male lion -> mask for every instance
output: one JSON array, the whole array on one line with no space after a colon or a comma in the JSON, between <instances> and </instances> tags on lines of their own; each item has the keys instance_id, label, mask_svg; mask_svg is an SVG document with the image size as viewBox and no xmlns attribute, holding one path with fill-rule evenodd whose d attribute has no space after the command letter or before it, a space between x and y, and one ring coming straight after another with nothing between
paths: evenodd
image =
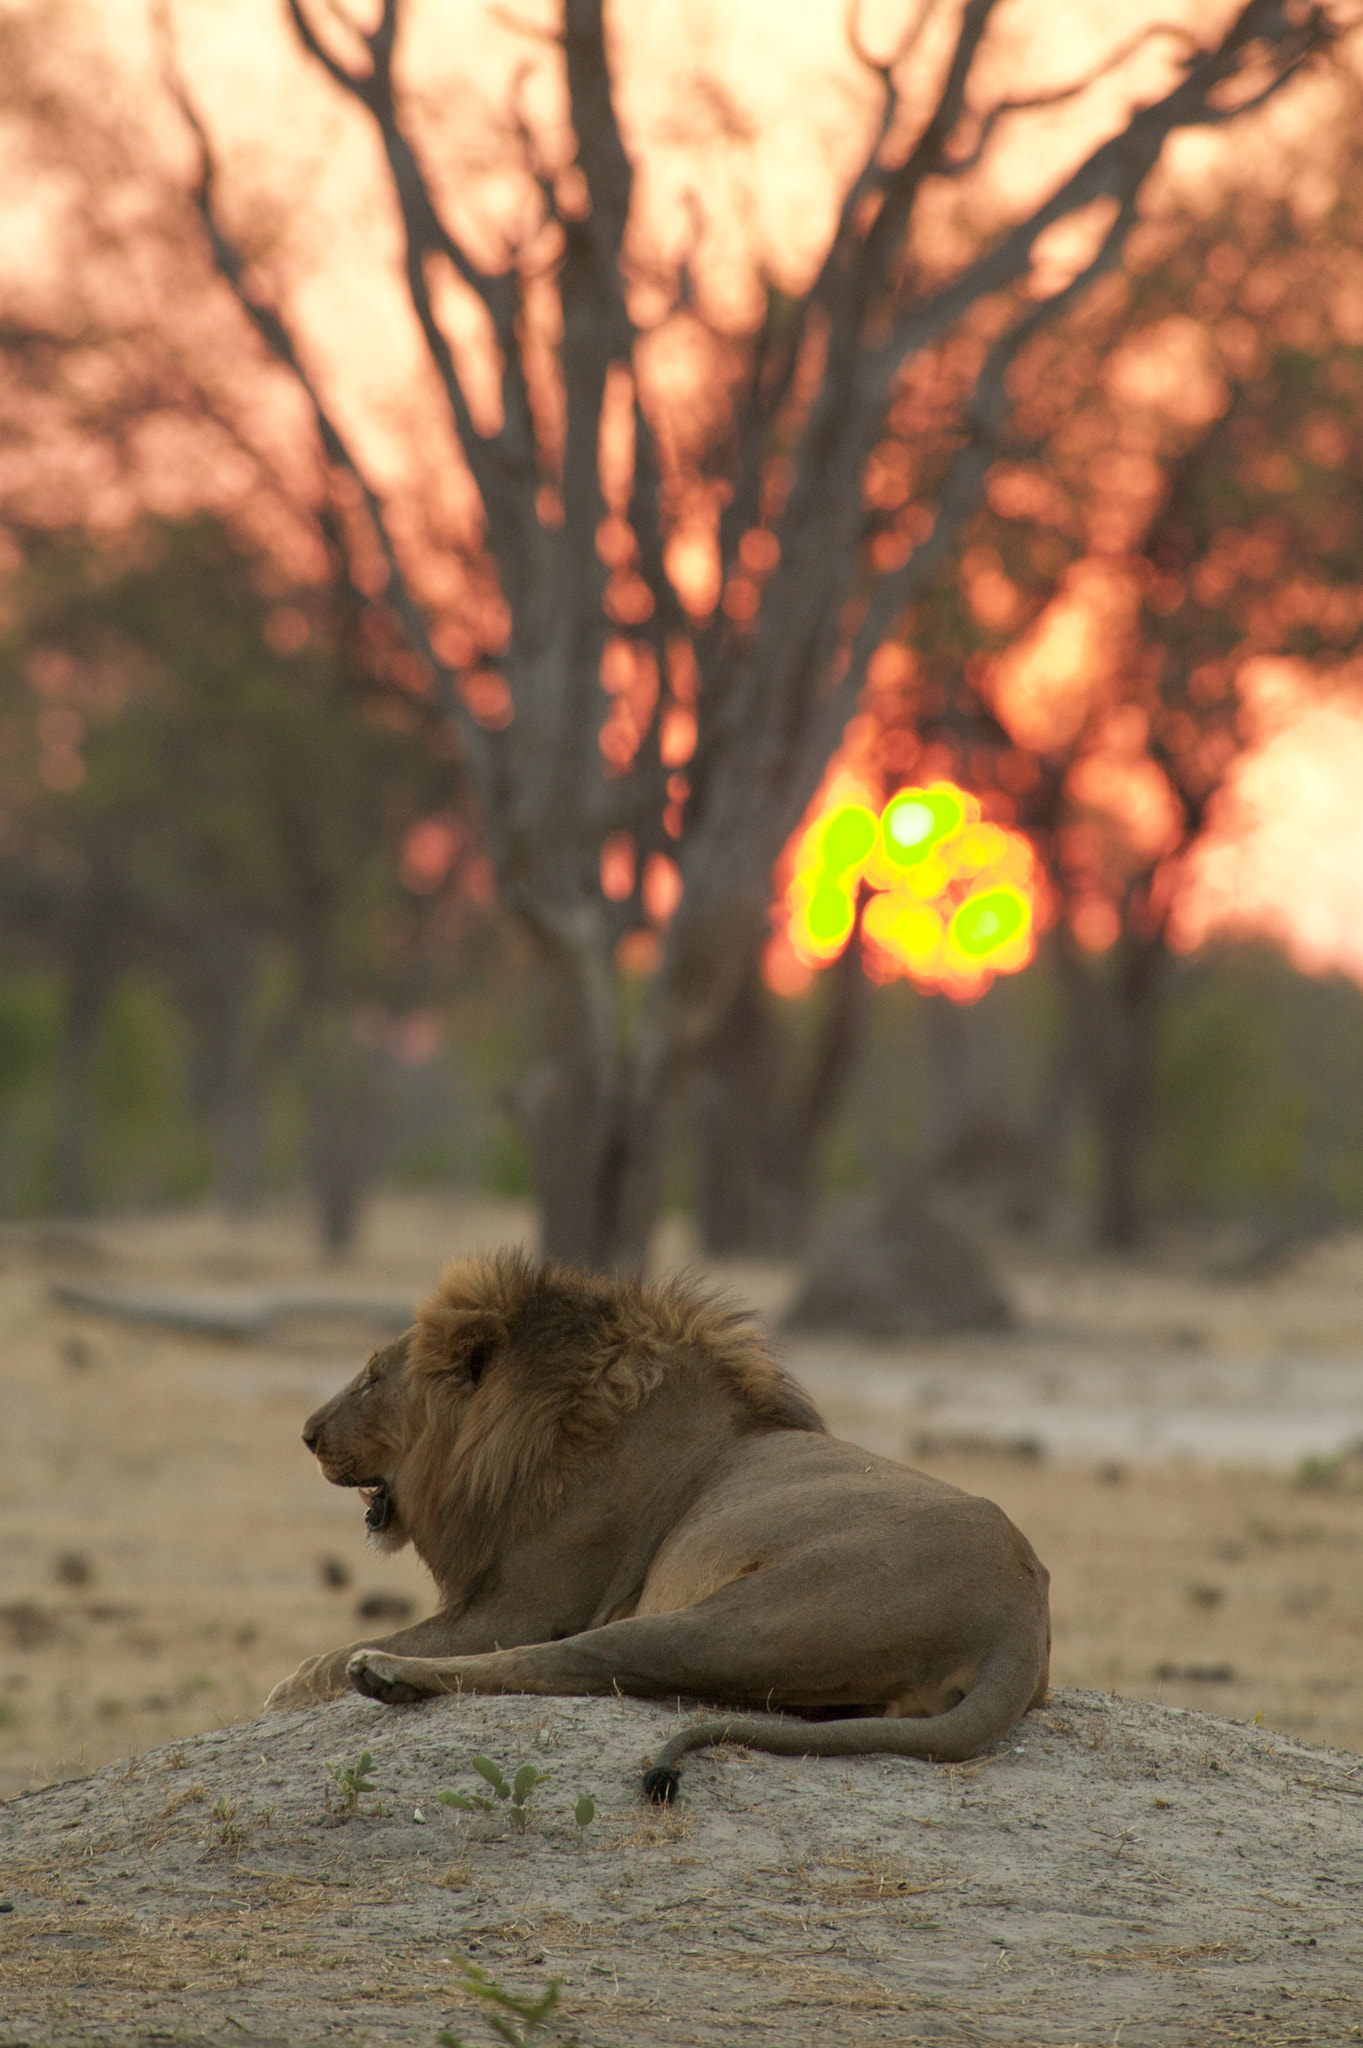
<instances>
[{"instance_id":1,"label":"male lion","mask_svg":"<svg viewBox=\"0 0 1363 2048\"><path fill-rule=\"evenodd\" d=\"M683 1285L610 1280L506 1252L452 1266L405 1336L376 1353L356 1379L308 1420L303 1436L330 1481L365 1493L370 1536L385 1551L412 1542L437 1581L443 1605L426 1622L310 1660L269 1695L268 1709L299 1707L353 1688L391 1704L454 1691L691 1697L820 1717L816 1725L771 1717L694 1724L668 1744L647 1785L655 1799L673 1796L677 1755L702 1743L728 1739L796 1755L884 1752L962 1760L991 1745L1046 1694L1049 1644L1048 1576L1027 1542L995 1505L830 1437L804 1392L771 1360L751 1325Z\"/></svg>"}]
</instances>

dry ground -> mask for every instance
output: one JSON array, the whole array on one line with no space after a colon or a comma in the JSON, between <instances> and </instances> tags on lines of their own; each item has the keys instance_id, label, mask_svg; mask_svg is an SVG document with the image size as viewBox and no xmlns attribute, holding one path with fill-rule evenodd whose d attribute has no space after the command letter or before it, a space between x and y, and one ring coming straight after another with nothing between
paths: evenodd
<instances>
[{"instance_id":1,"label":"dry ground","mask_svg":"<svg viewBox=\"0 0 1363 2048\"><path fill-rule=\"evenodd\" d=\"M791 1353L836 1427L1001 1501L1053 1569L1056 1695L992 1757L958 1771L877 1758L846 1766L728 1755L689 1763L680 1813L653 1819L635 1803L638 1763L667 1715L636 1702L461 1701L388 1712L353 1697L305 1715L251 1719L268 1686L308 1652L365 1634L361 1601L426 1603L419 1567L366 1552L356 1498L325 1486L297 1438L302 1419L365 1355L369 1336L354 1320L295 1324L268 1344L227 1343L109 1322L53 1304L55 1281L205 1289L315 1280L342 1291L419 1297L448 1255L524 1235L523 1213L411 1199L382 1204L363 1256L342 1273L318 1268L298 1216L280 1212L247 1227L194 1215L0 1239L0 1414L7 1484L0 1516L0 1794L71 1777L0 1810L0 2048L128 2048L390 2043L432 2048L443 2025L471 2043L488 2037L450 1957L467 1956L522 1992L562 1980L562 2039L603 2048L738 2041L1151 2048L1363 2041L1363 1762L1363 1655L1363 1488L1357 1459L1294 1475L1301 1443L1346 1444L1363 1402L1363 1247L1335 1245L1283 1280L1230 1287L1175 1270L1016 1260L1008 1276L1025 1324L1013 1337L899 1348L804 1342ZM442 1786L471 1790L477 1752L548 1771L529 1833L439 1805ZM1273 1470L1151 1457L1185 1422L1198 1444L1258 1442ZM790 1276L756 1267L720 1275L766 1312L778 1309ZM331 1775L370 1747L373 1786L349 1816ZM600 1810L581 1840L570 1807L586 1789Z\"/></svg>"},{"instance_id":2,"label":"dry ground","mask_svg":"<svg viewBox=\"0 0 1363 2048\"><path fill-rule=\"evenodd\" d=\"M306 1412L354 1370L370 1341L361 1326L313 1323L267 1345L226 1343L107 1323L52 1305L56 1280L216 1286L314 1277L342 1289L421 1294L453 1252L523 1234L522 1211L393 1198L379 1206L364 1254L341 1274L318 1267L300 1217L280 1213L240 1227L206 1215L137 1220L82 1235L17 1231L0 1243L0 1416L6 1482L0 1513L0 1796L252 1715L270 1685L308 1653L364 1634L356 1606L368 1596L425 1604L429 1585L412 1558L382 1559L365 1550L356 1498L323 1484L297 1435ZM919 1448L918 1463L1000 1502L1029 1535L1054 1575L1055 1681L1206 1709L1340 1747L1363 1750L1363 1484L1350 1466L1305 1487L1291 1473L1093 1459L1072 1464L990 1449L991 1415L982 1407L974 1437L909 1430L894 1442L850 1386L860 1356L880 1375L917 1372L928 1355L938 1383L987 1372L991 1388L1036 1372L1035 1336L911 1349L800 1346L796 1369L807 1371L832 1422L891 1451ZM1215 1286L1172 1271L1021 1266L1011 1277L1029 1315L1077 1383L1130 1354L1137 1381L1160 1360L1191 1388L1217 1358L1256 1343L1292 1357L1345 1359L1363 1390L1363 1299L1356 1248L1342 1247L1290 1280L1252 1287ZM763 1308L778 1302L784 1277L755 1268L729 1276Z\"/></svg>"},{"instance_id":3,"label":"dry ground","mask_svg":"<svg viewBox=\"0 0 1363 2048\"><path fill-rule=\"evenodd\" d=\"M303 2048L317 2042L435 2048L444 2026L471 2044L489 2039L453 1959L464 1957L523 1995L560 1980L562 2039L595 2048L725 2048L735 2043L1026 2048L1284 2048L1363 2041L1363 1760L1197 1714L1061 1689L990 1757L950 1768L896 1759L800 1761L724 1753L688 1761L680 1808L658 1819L637 1804L638 1766L671 1715L637 1701L449 1700L387 1710L357 1698L208 1735L0 1807L0 1857L10 1910L0 1917L0 2048L151 2048L151 2043ZM529 1830L439 1804L440 1789L479 1790L472 1757L541 1769ZM348 1817L325 1765L346 1766L370 1750L369 1787ZM571 1809L587 1789L599 1810L581 1839Z\"/></svg>"}]
</instances>

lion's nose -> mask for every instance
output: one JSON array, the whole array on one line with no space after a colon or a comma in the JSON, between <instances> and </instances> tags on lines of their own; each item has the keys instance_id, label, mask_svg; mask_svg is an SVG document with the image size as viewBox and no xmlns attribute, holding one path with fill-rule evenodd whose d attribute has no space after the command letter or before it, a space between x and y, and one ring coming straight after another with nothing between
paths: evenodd
<instances>
[{"instance_id":1,"label":"lion's nose","mask_svg":"<svg viewBox=\"0 0 1363 2048\"><path fill-rule=\"evenodd\" d=\"M302 1434L302 1440L309 1451L315 1454L322 1432L322 1426L319 1418L312 1418L306 1425Z\"/></svg>"}]
</instances>

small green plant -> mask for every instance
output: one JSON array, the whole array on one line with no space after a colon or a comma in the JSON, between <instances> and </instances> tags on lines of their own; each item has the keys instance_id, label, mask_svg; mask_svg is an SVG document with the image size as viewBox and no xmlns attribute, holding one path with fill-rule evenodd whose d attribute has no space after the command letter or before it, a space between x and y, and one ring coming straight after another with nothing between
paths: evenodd
<instances>
[{"instance_id":1,"label":"small green plant","mask_svg":"<svg viewBox=\"0 0 1363 2048\"><path fill-rule=\"evenodd\" d=\"M528 1825L530 1816L529 1802L537 1786L545 1781L546 1774L540 1774L532 1763L523 1765L509 1783L496 1763L483 1755L471 1759L472 1766L489 1786L492 1796L471 1795L442 1791L437 1795L439 1803L465 1811L495 1812L501 1802L509 1801L513 1826L522 1833Z\"/></svg>"},{"instance_id":2,"label":"small green plant","mask_svg":"<svg viewBox=\"0 0 1363 2048\"><path fill-rule=\"evenodd\" d=\"M341 1796L341 1814L347 1818L358 1810L360 1795L377 1790L369 1775L373 1765L373 1755L366 1748L353 1764L339 1767L328 1760L325 1765ZM328 1790L327 1809L331 1811L331 1796Z\"/></svg>"},{"instance_id":3,"label":"small green plant","mask_svg":"<svg viewBox=\"0 0 1363 2048\"><path fill-rule=\"evenodd\" d=\"M228 1798L224 1795L219 1797L212 1809L212 1817L218 1825L220 1844L225 1847L239 1846L245 1839L244 1829L236 1822L239 1802Z\"/></svg>"},{"instance_id":4,"label":"small green plant","mask_svg":"<svg viewBox=\"0 0 1363 2048\"><path fill-rule=\"evenodd\" d=\"M510 1992L470 1959L452 1956L448 1960L459 1970L463 1990L484 2003L483 2017L495 2036L511 2048L521 2048L543 2029L559 2001L559 1980L551 1980L537 1998L521 1998ZM439 2035L440 2048L466 2048L460 2037L448 2030Z\"/></svg>"},{"instance_id":5,"label":"small green plant","mask_svg":"<svg viewBox=\"0 0 1363 2048\"><path fill-rule=\"evenodd\" d=\"M595 1818L596 1810L594 1801L590 1795L583 1793L578 1799L573 1810L574 1819L578 1832L579 1840L584 1838L586 1829Z\"/></svg>"}]
</instances>

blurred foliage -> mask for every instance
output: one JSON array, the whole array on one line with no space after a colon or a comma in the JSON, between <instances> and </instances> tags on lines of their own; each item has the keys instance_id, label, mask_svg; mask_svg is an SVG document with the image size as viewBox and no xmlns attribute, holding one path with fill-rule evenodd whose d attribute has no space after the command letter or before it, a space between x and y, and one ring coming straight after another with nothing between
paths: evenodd
<instances>
[{"instance_id":1,"label":"blurred foliage","mask_svg":"<svg viewBox=\"0 0 1363 2048\"><path fill-rule=\"evenodd\" d=\"M1158 1205L1175 1213L1247 1214L1323 1223L1336 1219L1363 1220L1363 991L1345 978L1299 976L1276 952L1246 948L1221 951L1180 969L1170 997L1157 1076L1154 1175Z\"/></svg>"},{"instance_id":2,"label":"blurred foliage","mask_svg":"<svg viewBox=\"0 0 1363 2048\"><path fill-rule=\"evenodd\" d=\"M1346 978L1302 976L1273 949L1236 946L1172 962L1153 1082L1150 1178L1154 1212L1160 1219L1325 1226L1363 1222L1363 991ZM1067 1199L1090 1200L1098 1164L1065 1040L1065 1004L1052 950L1044 950L1032 969L995 985L980 1003L956 1014L967 1047L952 1116L979 1117L1038 1146L1041 1187L1032 1210L1042 1226ZM943 1066L929 1026L930 1009L943 1001L897 982L871 995L863 1061L824 1148L821 1179L829 1192L881 1186L895 1162L908 1156L927 1174L939 1145Z\"/></svg>"},{"instance_id":3,"label":"blurred foliage","mask_svg":"<svg viewBox=\"0 0 1363 2048\"><path fill-rule=\"evenodd\" d=\"M467 1169L456 1135L433 1141L429 1115L437 1096L453 1120L478 1116L473 1088L428 1078L441 1068L439 1006L460 1000L469 963L495 961L477 854L459 815L461 783L443 722L392 681L393 623L338 582L294 590L209 520L147 526L115 544L72 535L26 535L23 566L10 580L0 656L0 1198L10 1209L176 1200L212 1191L236 1202L307 1171L334 1243L353 1230L355 1204L396 1147L421 1150L426 1171ZM410 834L426 832L419 868L405 867Z\"/></svg>"}]
</instances>

